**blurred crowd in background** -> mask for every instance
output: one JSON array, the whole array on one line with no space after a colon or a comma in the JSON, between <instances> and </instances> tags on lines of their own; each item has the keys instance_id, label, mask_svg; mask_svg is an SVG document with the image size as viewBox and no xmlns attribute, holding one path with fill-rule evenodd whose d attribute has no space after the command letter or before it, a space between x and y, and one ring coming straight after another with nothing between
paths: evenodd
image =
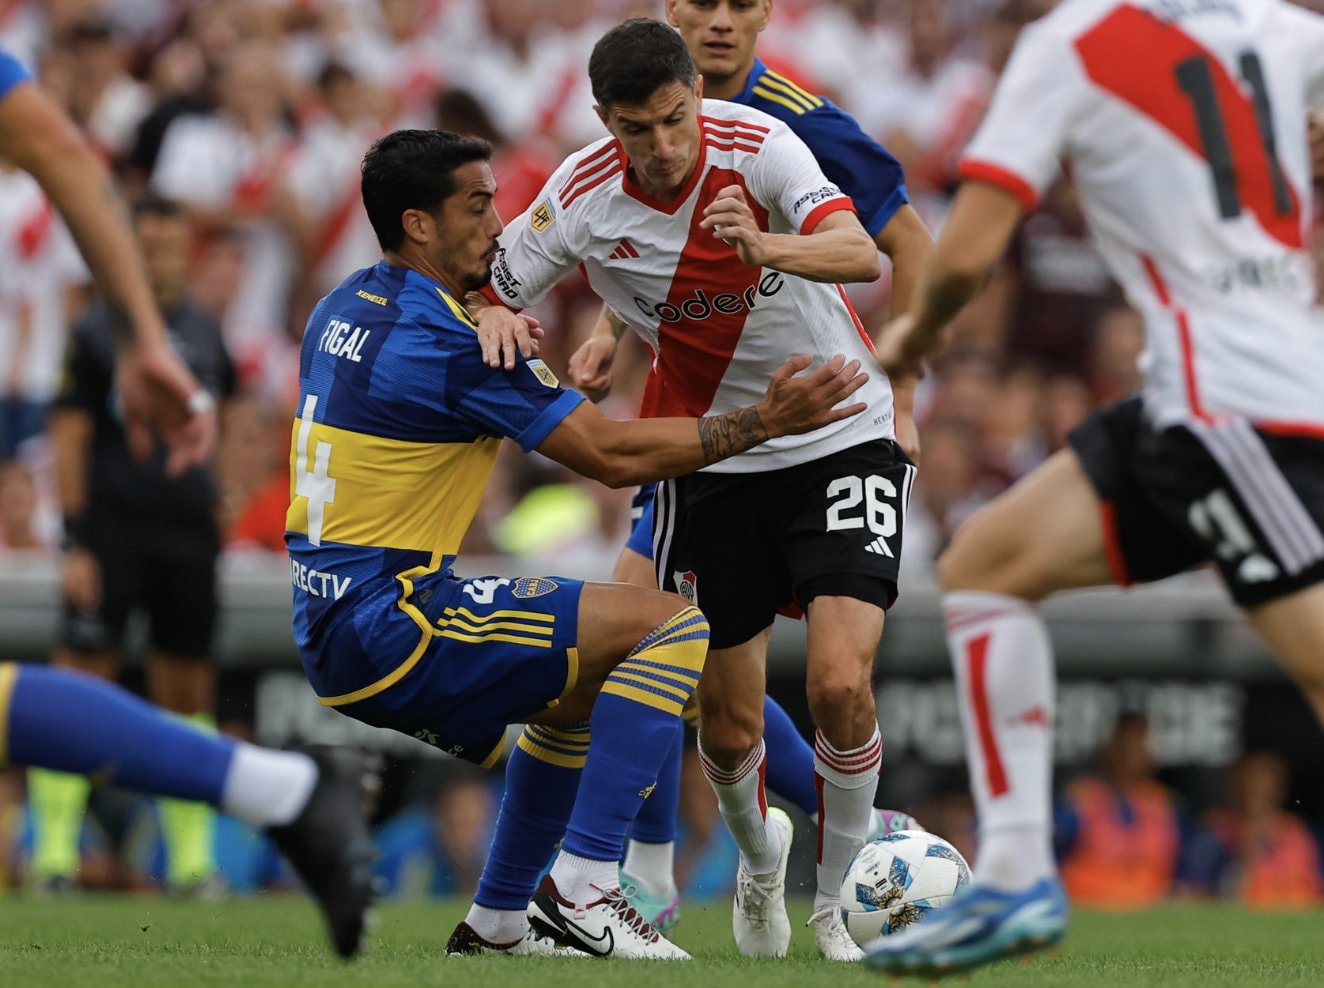
<instances>
[{"instance_id":1,"label":"blurred crowd in background","mask_svg":"<svg viewBox=\"0 0 1324 988\"><path fill-rule=\"evenodd\" d=\"M0 0L0 47L19 57L87 132L115 171L130 202L150 193L182 205L193 227L186 282L193 301L220 322L235 370L236 392L226 400L216 468L221 529L231 550L280 554L289 490L288 455L300 334L314 302L353 269L375 263L380 253L359 201L359 160L374 138L400 127L434 127L482 135L494 144L499 211L509 219L523 210L564 155L604 135L587 86L586 57L602 30L628 15L662 16L659 0ZM957 524L1064 444L1065 434L1096 406L1136 388L1143 328L1107 273L1064 177L1018 230L1008 262L958 321L954 345L921 384L916 408L922 434L922 465L908 517L903 578L923 580ZM769 65L840 104L903 163L913 203L936 235L956 185L956 168L1020 28L1052 5L1048 0L778 0L758 52ZM0 162L0 550L57 550L62 535L43 423L58 390L66 336L90 301L89 276L36 183ZM530 571L607 572L628 530L630 491L612 492L537 457L505 456L462 552L519 555ZM1152 818L1157 890L1214 894L1251 880L1258 846L1273 847L1286 780L1262 765L1257 773L1233 769L1225 814L1194 829L1148 788L1138 802ZM446 778L419 784L426 797L383 829L383 872L394 892L424 894L473 889L499 795L493 783L449 765ZM1090 826L1108 794L1153 775L1121 724L1120 754L1103 753L1102 788L1066 794L1063 855L1091 853L1089 876L1106 875L1107 839ZM690 891L727 892L735 856L696 768L687 791L680 873ZM547 329L543 355L558 374L597 316L599 304L576 279L563 284L536 312ZM636 412L650 355L638 341L621 349L608 414L626 418ZM252 835L228 835L235 886L283 881ZM887 279L850 290L866 326L879 328L890 311ZM958 800L926 808L945 835L969 849L969 809ZM1293 837L1303 903L1319 896L1318 854ZM0 824L21 833L21 789L0 776ZM142 874L151 874L151 840L137 854ZM1 865L20 867L22 840ZM109 869L107 885L139 881Z\"/></svg>"},{"instance_id":2,"label":"blurred crowd in background","mask_svg":"<svg viewBox=\"0 0 1324 988\"><path fill-rule=\"evenodd\" d=\"M148 192L180 202L195 223L188 279L192 299L222 322L239 388L228 404L218 465L223 529L231 545L281 552L297 343L314 301L349 272L376 261L379 251L358 200L358 163L371 140L396 127L433 126L483 135L497 147L498 207L509 218L523 211L562 156L604 135L587 86L586 56L605 27L627 15L663 13L657 0L107 0L0 0L0 45L25 61L86 129L116 171L130 200ZM1005 268L960 319L955 346L920 389L917 411L924 429L924 463L909 521L905 561L911 575L924 575L958 523L1062 444L1064 435L1090 408L1134 388L1142 328L1117 291L1086 232L1069 183L1062 181L1023 225ZM846 108L903 163L912 200L935 233L943 222L962 148L974 131L1020 27L1049 6L1045 0L779 0L758 50L767 63ZM40 441L43 415L58 388L64 332L87 303L87 275L35 184L18 172L0 171L0 408L0 545L23 548L57 545L60 530ZM502 551L550 561L610 558L627 529L629 494L583 483L538 458L511 457L503 465L464 552ZM545 357L558 371L592 324L598 308L578 279L570 279L538 311L548 329ZM624 348L609 409L617 417L635 413L649 354L639 343ZM888 280L851 290L865 323L876 329L888 314Z\"/></svg>"}]
</instances>

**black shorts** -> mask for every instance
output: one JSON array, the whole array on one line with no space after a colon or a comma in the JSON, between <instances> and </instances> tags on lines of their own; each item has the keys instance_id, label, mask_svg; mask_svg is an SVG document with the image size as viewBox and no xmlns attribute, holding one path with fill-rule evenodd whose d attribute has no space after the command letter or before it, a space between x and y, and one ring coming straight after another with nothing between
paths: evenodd
<instances>
[{"instance_id":1,"label":"black shorts","mask_svg":"<svg viewBox=\"0 0 1324 988\"><path fill-rule=\"evenodd\" d=\"M726 648L744 643L769 625L779 611L797 616L815 596L845 596L889 607L895 601L906 510L916 469L894 441L879 439L797 466L753 474L700 473L659 484L655 501L654 558L659 587L679 593L701 608L711 624L711 647Z\"/></svg>"},{"instance_id":2,"label":"black shorts","mask_svg":"<svg viewBox=\"0 0 1324 988\"><path fill-rule=\"evenodd\" d=\"M1147 421L1139 398L1102 408L1071 433L1070 442L1102 502L1106 550L1117 581L1123 585L1160 579L1207 561L1215 562L1234 600L1245 607L1282 597L1324 579L1324 438L1302 434L1278 434L1236 418L1156 429Z\"/></svg>"},{"instance_id":3,"label":"black shorts","mask_svg":"<svg viewBox=\"0 0 1324 988\"><path fill-rule=\"evenodd\" d=\"M93 611L80 611L65 600L60 640L69 648L84 651L114 650L120 646L129 617L137 609L145 611L149 621L151 646L174 657L205 659L211 655L218 608L216 566L220 547L215 532L163 526L158 528L142 524L98 525L88 542L100 565L102 578L102 605Z\"/></svg>"}]
</instances>

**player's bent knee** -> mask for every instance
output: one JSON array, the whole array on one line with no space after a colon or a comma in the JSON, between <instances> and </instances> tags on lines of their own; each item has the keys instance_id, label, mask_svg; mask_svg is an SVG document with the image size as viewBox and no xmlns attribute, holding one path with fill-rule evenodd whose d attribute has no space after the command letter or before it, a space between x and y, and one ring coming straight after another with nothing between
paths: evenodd
<instances>
[{"instance_id":1,"label":"player's bent knee","mask_svg":"<svg viewBox=\"0 0 1324 988\"><path fill-rule=\"evenodd\" d=\"M685 604L656 626L639 643L632 652L632 657L644 652L664 654L674 666L692 672L696 677L701 673L706 660L710 635L710 628L707 618L694 605Z\"/></svg>"},{"instance_id":2,"label":"player's bent knee","mask_svg":"<svg viewBox=\"0 0 1324 988\"><path fill-rule=\"evenodd\" d=\"M647 634L609 674L601 689L601 693L621 696L679 717L699 686L706 658L710 631L706 617L693 605L686 605Z\"/></svg>"},{"instance_id":3,"label":"player's bent knee","mask_svg":"<svg viewBox=\"0 0 1324 988\"><path fill-rule=\"evenodd\" d=\"M700 733L700 743L706 757L721 768L734 768L740 765L763 737L763 722L761 704L758 709L748 709L742 705L704 702Z\"/></svg>"},{"instance_id":4,"label":"player's bent knee","mask_svg":"<svg viewBox=\"0 0 1324 988\"><path fill-rule=\"evenodd\" d=\"M873 710L873 699L871 685L867 677L837 675L820 677L808 684L806 690L809 707L817 722L824 723L840 718L848 717L862 710Z\"/></svg>"},{"instance_id":5,"label":"player's bent knee","mask_svg":"<svg viewBox=\"0 0 1324 988\"><path fill-rule=\"evenodd\" d=\"M935 578L943 591L976 590L1022 596L1024 588L1017 586L1021 582L1017 575L1024 567L1027 540L1008 538L1005 528L999 522L995 504L974 515L958 529L949 545L939 556L935 564Z\"/></svg>"}]
</instances>

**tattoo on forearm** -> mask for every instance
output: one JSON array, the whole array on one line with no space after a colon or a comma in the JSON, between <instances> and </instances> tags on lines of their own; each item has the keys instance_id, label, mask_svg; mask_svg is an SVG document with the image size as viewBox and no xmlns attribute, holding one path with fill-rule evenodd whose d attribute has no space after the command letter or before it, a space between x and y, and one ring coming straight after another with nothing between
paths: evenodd
<instances>
[{"instance_id":1,"label":"tattoo on forearm","mask_svg":"<svg viewBox=\"0 0 1324 988\"><path fill-rule=\"evenodd\" d=\"M629 328L629 324L620 317L613 309L606 308L606 318L611 328L614 339L619 342Z\"/></svg>"},{"instance_id":2,"label":"tattoo on forearm","mask_svg":"<svg viewBox=\"0 0 1324 988\"><path fill-rule=\"evenodd\" d=\"M767 440L768 433L756 409L751 407L719 415L700 418L698 424L705 463L710 464L745 451Z\"/></svg>"}]
</instances>

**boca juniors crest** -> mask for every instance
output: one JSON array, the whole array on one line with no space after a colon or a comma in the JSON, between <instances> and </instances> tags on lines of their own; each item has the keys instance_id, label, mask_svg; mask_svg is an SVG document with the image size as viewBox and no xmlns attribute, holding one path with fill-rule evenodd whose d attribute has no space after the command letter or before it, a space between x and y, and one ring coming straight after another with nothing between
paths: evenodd
<instances>
[{"instance_id":1,"label":"boca juniors crest","mask_svg":"<svg viewBox=\"0 0 1324 988\"><path fill-rule=\"evenodd\" d=\"M525 577L516 580L512 591L514 597L522 599L531 599L548 594L556 590L558 585L555 581L540 577Z\"/></svg>"},{"instance_id":2,"label":"boca juniors crest","mask_svg":"<svg viewBox=\"0 0 1324 988\"><path fill-rule=\"evenodd\" d=\"M697 575L692 571L673 571L673 577L677 593L688 602L697 606Z\"/></svg>"}]
</instances>

